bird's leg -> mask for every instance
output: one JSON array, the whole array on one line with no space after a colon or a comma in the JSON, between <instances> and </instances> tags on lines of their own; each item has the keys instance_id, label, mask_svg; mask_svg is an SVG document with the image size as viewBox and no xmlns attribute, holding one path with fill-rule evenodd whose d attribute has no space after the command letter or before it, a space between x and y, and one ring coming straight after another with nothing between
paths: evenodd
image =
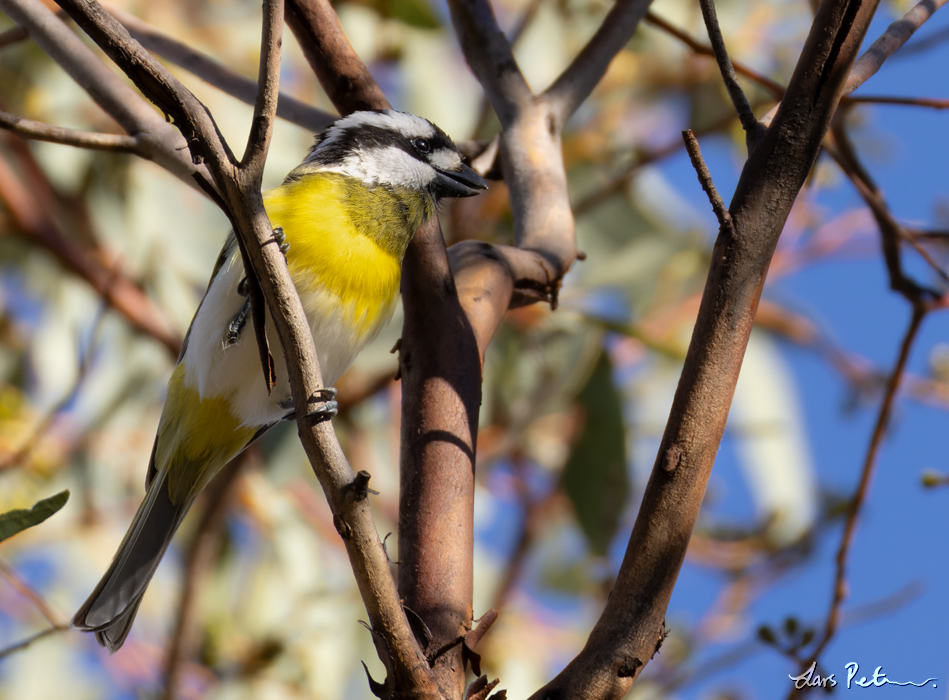
<instances>
[{"instance_id":1,"label":"bird's leg","mask_svg":"<svg viewBox=\"0 0 949 700\"><path fill-rule=\"evenodd\" d=\"M278 243L280 252L285 256L289 248L289 243L286 241L286 237L282 227L277 227L273 228L273 233L275 241ZM240 281L237 288L238 294L242 296L247 297L249 293L249 284L248 279L245 275Z\"/></svg>"},{"instance_id":2,"label":"bird's leg","mask_svg":"<svg viewBox=\"0 0 949 700\"><path fill-rule=\"evenodd\" d=\"M225 337L224 346L228 347L238 342L241 334L246 323L247 317L250 312L250 299L246 298L237 313L228 325ZM245 284L243 280L241 284Z\"/></svg>"},{"instance_id":3,"label":"bird's leg","mask_svg":"<svg viewBox=\"0 0 949 700\"><path fill-rule=\"evenodd\" d=\"M335 398L338 390L334 387L326 387L317 390L308 400L308 409L305 417L313 417L317 423L329 420L338 414L338 404ZM296 418L292 400L289 399L280 403L281 407L291 410L283 420L292 420Z\"/></svg>"},{"instance_id":4,"label":"bird's leg","mask_svg":"<svg viewBox=\"0 0 949 700\"><path fill-rule=\"evenodd\" d=\"M289 244L286 240L286 236L282 227L278 226L273 228L273 236L279 246L280 251L286 256L287 252L289 249Z\"/></svg>"}]
</instances>

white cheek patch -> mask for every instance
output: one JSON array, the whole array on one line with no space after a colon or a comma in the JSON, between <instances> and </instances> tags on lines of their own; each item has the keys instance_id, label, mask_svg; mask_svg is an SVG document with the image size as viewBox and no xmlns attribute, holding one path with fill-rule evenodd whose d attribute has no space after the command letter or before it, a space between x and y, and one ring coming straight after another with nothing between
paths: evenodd
<instances>
[{"instance_id":1,"label":"white cheek patch","mask_svg":"<svg viewBox=\"0 0 949 700\"><path fill-rule=\"evenodd\" d=\"M437 169L441 170L458 171L462 163L460 155L455 151L448 149L442 148L433 152L429 157L429 162Z\"/></svg>"},{"instance_id":2,"label":"white cheek patch","mask_svg":"<svg viewBox=\"0 0 949 700\"><path fill-rule=\"evenodd\" d=\"M337 167L330 167L326 169L360 179L369 184L385 184L406 187L412 189L424 189L436 176L435 170L429 165L418 160L395 145L382 148L375 148L365 154L351 154Z\"/></svg>"}]
</instances>

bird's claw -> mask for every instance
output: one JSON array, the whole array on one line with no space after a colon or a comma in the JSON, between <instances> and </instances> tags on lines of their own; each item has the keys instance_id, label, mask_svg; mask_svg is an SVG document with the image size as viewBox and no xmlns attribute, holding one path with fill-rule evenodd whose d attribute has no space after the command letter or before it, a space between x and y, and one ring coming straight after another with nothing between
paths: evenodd
<instances>
[{"instance_id":1,"label":"bird's claw","mask_svg":"<svg viewBox=\"0 0 949 700\"><path fill-rule=\"evenodd\" d=\"M309 418L313 418L316 423L323 422L331 419L338 414L338 404L335 398L338 390L334 387L325 387L318 390L312 395L308 401L308 411L306 415Z\"/></svg>"}]
</instances>

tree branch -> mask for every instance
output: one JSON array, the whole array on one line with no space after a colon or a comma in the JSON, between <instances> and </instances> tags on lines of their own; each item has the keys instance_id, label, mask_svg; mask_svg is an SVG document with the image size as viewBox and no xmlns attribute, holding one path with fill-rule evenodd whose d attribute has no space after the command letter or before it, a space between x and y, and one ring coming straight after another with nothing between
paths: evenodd
<instances>
[{"instance_id":1,"label":"tree branch","mask_svg":"<svg viewBox=\"0 0 949 700\"><path fill-rule=\"evenodd\" d=\"M718 23L714 0L700 0L700 5L713 52L727 90L738 115L746 136L747 146L749 153L762 137L765 127L759 123L739 83L732 63L729 58L722 33Z\"/></svg>"},{"instance_id":2,"label":"tree branch","mask_svg":"<svg viewBox=\"0 0 949 700\"><path fill-rule=\"evenodd\" d=\"M152 26L138 18L119 9L110 7L110 11L129 31L131 35L146 49L183 68L209 84L246 103L253 105L257 97L258 83L229 69L212 58L179 41L165 35ZM331 115L281 92L277 108L277 117L314 132L321 131L336 119Z\"/></svg>"},{"instance_id":3,"label":"tree branch","mask_svg":"<svg viewBox=\"0 0 949 700\"><path fill-rule=\"evenodd\" d=\"M612 7L594 35L568 67L543 94L553 109L561 127L587 98L605 74L613 58L631 39L639 23L647 13L651 0L619 0Z\"/></svg>"},{"instance_id":4,"label":"tree branch","mask_svg":"<svg viewBox=\"0 0 949 700\"><path fill-rule=\"evenodd\" d=\"M24 138L95 150L124 153L131 153L144 156L136 138L125 135L90 132L55 126L17 116L0 110L0 127L8 130Z\"/></svg>"},{"instance_id":5,"label":"tree branch","mask_svg":"<svg viewBox=\"0 0 949 700\"><path fill-rule=\"evenodd\" d=\"M922 0L899 20L891 24L887 29L857 60L844 87L844 94L850 94L878 71L886 60L896 52L913 34L924 23L941 7L945 4L948 0Z\"/></svg>"},{"instance_id":6,"label":"tree branch","mask_svg":"<svg viewBox=\"0 0 949 700\"><path fill-rule=\"evenodd\" d=\"M837 105L843 85L876 7L874 0L826 0L821 4L779 112L746 163L730 207L735 235L719 234L697 321L657 458L611 595L583 650L560 674L532 697L537 698L622 698L663 639L665 613L705 491L720 441L767 269L792 204L813 163Z\"/></svg>"},{"instance_id":7,"label":"tree branch","mask_svg":"<svg viewBox=\"0 0 949 700\"><path fill-rule=\"evenodd\" d=\"M517 117L520 111L535 99L514 58L510 43L498 25L488 0L449 0L449 8L453 24L466 59L479 81L505 130Z\"/></svg>"},{"instance_id":8,"label":"tree branch","mask_svg":"<svg viewBox=\"0 0 949 700\"><path fill-rule=\"evenodd\" d=\"M432 635L426 651L443 697L460 699L466 677L460 639L472 626L475 449L481 396L481 364L475 335L458 299L438 221L434 218L417 232L405 257L402 290L405 318L399 354L402 389L402 412L400 466L401 482L399 512L399 592L406 606L421 617Z\"/></svg>"},{"instance_id":9,"label":"tree branch","mask_svg":"<svg viewBox=\"0 0 949 700\"><path fill-rule=\"evenodd\" d=\"M153 161L193 187L195 174L208 175L205 168L190 161L183 149L185 143L175 127L167 123L112 71L52 12L37 0L0 0L0 8L29 33L30 37L85 90L104 111L116 120L123 129L138 142L142 156Z\"/></svg>"},{"instance_id":10,"label":"tree branch","mask_svg":"<svg viewBox=\"0 0 949 700\"><path fill-rule=\"evenodd\" d=\"M296 37L312 69L335 106L343 115L360 110L389 108L389 102L361 60L354 51L341 26L337 15L327 0L286 0L286 21Z\"/></svg>"},{"instance_id":11,"label":"tree branch","mask_svg":"<svg viewBox=\"0 0 949 700\"><path fill-rule=\"evenodd\" d=\"M915 303L909 325L902 341L897 361L888 379L886 391L880 407L857 487L850 501L840 545L836 557L836 570L831 604L823 631L814 649L802 663L801 667L806 668L819 659L821 653L836 633L842 618L842 605L847 596L847 567L850 551L854 542L858 517L867 498L876 466L879 449L889 425L897 394L911 350L926 314L926 306L921 303ZM798 696L798 688L792 687L788 699Z\"/></svg>"}]
</instances>

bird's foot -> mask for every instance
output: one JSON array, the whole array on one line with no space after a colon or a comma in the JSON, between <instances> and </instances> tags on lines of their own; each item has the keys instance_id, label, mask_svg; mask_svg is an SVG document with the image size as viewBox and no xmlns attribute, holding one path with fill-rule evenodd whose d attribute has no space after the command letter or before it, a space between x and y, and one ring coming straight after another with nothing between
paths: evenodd
<instances>
[{"instance_id":1,"label":"bird's foot","mask_svg":"<svg viewBox=\"0 0 949 700\"><path fill-rule=\"evenodd\" d=\"M338 414L338 404L335 398L338 390L334 387L326 387L316 391L308 400L308 410L306 416L310 418L314 418L314 422L318 423L330 420Z\"/></svg>"},{"instance_id":2,"label":"bird's foot","mask_svg":"<svg viewBox=\"0 0 949 700\"><path fill-rule=\"evenodd\" d=\"M313 418L315 423L323 422L331 419L338 414L338 404L335 400L337 393L337 389L333 387L326 387L316 391L308 400L308 410L304 417ZM291 399L281 403L281 407L289 409L290 413L286 416L285 420L292 420L296 418Z\"/></svg>"}]
</instances>

